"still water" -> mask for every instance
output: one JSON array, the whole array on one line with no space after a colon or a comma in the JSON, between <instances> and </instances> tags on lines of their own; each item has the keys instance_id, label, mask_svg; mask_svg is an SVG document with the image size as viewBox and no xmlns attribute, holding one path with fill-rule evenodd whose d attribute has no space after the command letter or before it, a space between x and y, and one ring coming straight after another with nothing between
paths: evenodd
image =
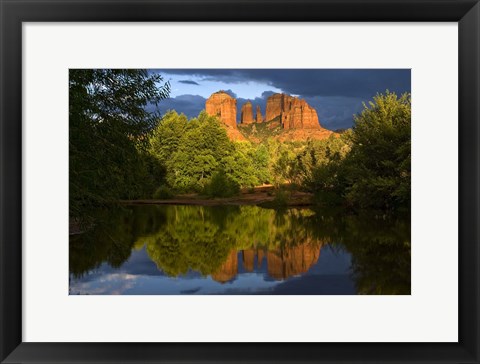
<instances>
[{"instance_id":1,"label":"still water","mask_svg":"<svg viewBox=\"0 0 480 364\"><path fill-rule=\"evenodd\" d=\"M333 295L374 294L410 294L410 225L408 220L387 220L371 216L355 217L303 209L272 210L254 206L139 206L98 211L95 217L95 226L87 232L70 237L69 264L69 294L96 295L228 294Z\"/></svg>"}]
</instances>

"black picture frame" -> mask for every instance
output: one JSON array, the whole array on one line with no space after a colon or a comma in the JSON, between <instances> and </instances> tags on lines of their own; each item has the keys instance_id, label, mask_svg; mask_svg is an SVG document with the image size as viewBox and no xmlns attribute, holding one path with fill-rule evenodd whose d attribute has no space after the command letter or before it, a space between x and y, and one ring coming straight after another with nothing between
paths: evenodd
<instances>
[{"instance_id":1,"label":"black picture frame","mask_svg":"<svg viewBox=\"0 0 480 364\"><path fill-rule=\"evenodd\" d=\"M1 120L0 128L1 152L0 167L1 189L0 250L1 268L0 297L0 358L3 363L175 363L221 362L236 363L353 362L406 362L479 363L479 201L480 39L480 4L473 0L395 0L391 1L361 0L277 0L223 0L123 0L119 1L65 0L0 0L1 22ZM112 22L177 21L314 21L449 22L458 22L459 44L459 293L459 343L42 343L22 342L22 22Z\"/></svg>"}]
</instances>

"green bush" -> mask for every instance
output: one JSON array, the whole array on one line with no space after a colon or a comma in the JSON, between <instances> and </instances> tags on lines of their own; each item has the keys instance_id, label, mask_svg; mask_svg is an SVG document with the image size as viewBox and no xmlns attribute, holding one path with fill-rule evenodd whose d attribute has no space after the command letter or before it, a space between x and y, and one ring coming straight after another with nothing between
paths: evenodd
<instances>
[{"instance_id":1,"label":"green bush","mask_svg":"<svg viewBox=\"0 0 480 364\"><path fill-rule=\"evenodd\" d=\"M163 186L165 185L158 187L153 196L154 199L170 199L174 197L174 195L170 188L167 186Z\"/></svg>"},{"instance_id":2,"label":"green bush","mask_svg":"<svg viewBox=\"0 0 480 364\"><path fill-rule=\"evenodd\" d=\"M315 194L315 201L321 205L340 205L356 211L367 209L392 212L410 212L411 172L411 103L410 94L405 94L399 97L394 93L388 91L384 94L378 94L360 114L354 116L355 125L353 129L344 133L340 138L331 139L324 145L320 141L317 147L324 147L323 152L309 151L303 153L300 157L294 160L297 164L291 168L296 174L299 169L305 189Z\"/></svg>"},{"instance_id":3,"label":"green bush","mask_svg":"<svg viewBox=\"0 0 480 364\"><path fill-rule=\"evenodd\" d=\"M276 207L285 207L287 206L290 199L290 192L284 189L280 189L276 190L275 195L273 201L273 205Z\"/></svg>"},{"instance_id":4,"label":"green bush","mask_svg":"<svg viewBox=\"0 0 480 364\"><path fill-rule=\"evenodd\" d=\"M240 190L239 184L225 174L225 172L221 170L214 173L209 183L205 185L204 190L204 194L210 197L230 197L239 194Z\"/></svg>"}]
</instances>

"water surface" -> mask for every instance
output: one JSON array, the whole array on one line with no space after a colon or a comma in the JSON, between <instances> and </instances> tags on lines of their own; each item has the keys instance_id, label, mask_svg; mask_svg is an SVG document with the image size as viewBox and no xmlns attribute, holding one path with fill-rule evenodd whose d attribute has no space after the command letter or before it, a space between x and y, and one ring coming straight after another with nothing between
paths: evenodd
<instances>
[{"instance_id":1,"label":"water surface","mask_svg":"<svg viewBox=\"0 0 480 364\"><path fill-rule=\"evenodd\" d=\"M88 232L70 237L70 294L139 294L327 294L410 294L410 226L407 221L382 219L374 216L355 217L303 209L272 210L254 206L140 206L97 211L95 227Z\"/></svg>"}]
</instances>

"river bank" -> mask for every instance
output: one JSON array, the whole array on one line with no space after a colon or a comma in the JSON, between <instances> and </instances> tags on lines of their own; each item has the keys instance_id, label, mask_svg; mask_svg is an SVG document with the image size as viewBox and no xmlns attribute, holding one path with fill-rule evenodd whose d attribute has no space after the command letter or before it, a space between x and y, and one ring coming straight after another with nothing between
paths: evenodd
<instances>
[{"instance_id":1,"label":"river bank","mask_svg":"<svg viewBox=\"0 0 480 364\"><path fill-rule=\"evenodd\" d=\"M209 206L232 205L256 205L268 207L276 202L275 188L270 185L266 185L244 190L237 196L225 198L207 198L196 193L188 194L178 195L170 199L150 199L128 200L121 200L119 203L129 205L144 205L148 204L159 205L192 205ZM286 197L282 204L284 206L291 207L308 206L312 205L313 198L313 194L305 192L291 190L286 190L284 193Z\"/></svg>"}]
</instances>

